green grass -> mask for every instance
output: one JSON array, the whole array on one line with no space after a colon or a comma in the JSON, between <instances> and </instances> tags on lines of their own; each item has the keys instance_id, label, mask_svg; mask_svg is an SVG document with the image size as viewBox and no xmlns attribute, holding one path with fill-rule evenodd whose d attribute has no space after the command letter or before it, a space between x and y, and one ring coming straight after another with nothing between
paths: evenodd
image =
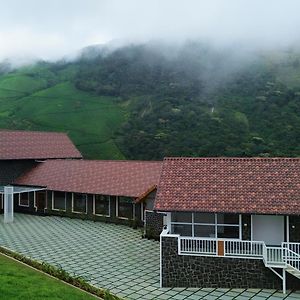
<instances>
[{"instance_id":1,"label":"green grass","mask_svg":"<svg viewBox=\"0 0 300 300\"><path fill-rule=\"evenodd\" d=\"M0 298L13 300L16 299L28 300L26 299L57 299L64 300L62 299L70 300L68 299L77 300L81 299L83 300L94 299L96 298L63 283L57 280L32 269L22 264L0 254Z\"/></svg>"},{"instance_id":2,"label":"green grass","mask_svg":"<svg viewBox=\"0 0 300 300\"><path fill-rule=\"evenodd\" d=\"M35 70L31 70L25 69L0 77L0 128L58 131L67 132L75 144L83 154L85 158L104 159L125 159L115 142L115 134L126 119L126 107L119 104L116 98L112 97L98 96L76 89L72 83L66 79L72 77L75 69L70 67L62 71L55 78L59 78L65 80L57 83L53 82L54 75L48 70L39 69Z\"/></svg>"}]
</instances>

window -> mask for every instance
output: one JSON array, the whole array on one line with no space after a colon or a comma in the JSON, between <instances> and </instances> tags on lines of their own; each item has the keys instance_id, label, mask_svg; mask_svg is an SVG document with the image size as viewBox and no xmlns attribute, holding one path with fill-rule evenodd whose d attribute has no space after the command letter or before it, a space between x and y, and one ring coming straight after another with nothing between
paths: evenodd
<instances>
[{"instance_id":1,"label":"window","mask_svg":"<svg viewBox=\"0 0 300 300\"><path fill-rule=\"evenodd\" d=\"M87 213L87 194L75 193L73 193L73 202L72 211L78 213Z\"/></svg>"},{"instance_id":2,"label":"window","mask_svg":"<svg viewBox=\"0 0 300 300\"><path fill-rule=\"evenodd\" d=\"M4 203L3 205L4 199L3 200L4 197L1 193L0 195L0 209L2 210L4 207Z\"/></svg>"},{"instance_id":3,"label":"window","mask_svg":"<svg viewBox=\"0 0 300 300\"><path fill-rule=\"evenodd\" d=\"M236 214L226 214L204 213L194 213L180 212L176 212L171 214L171 232L177 234L184 236L202 237L213 238L224 238L239 239L241 235L241 222L240 215Z\"/></svg>"},{"instance_id":4,"label":"window","mask_svg":"<svg viewBox=\"0 0 300 300\"><path fill-rule=\"evenodd\" d=\"M94 213L95 215L110 216L110 196L102 195L94 195Z\"/></svg>"},{"instance_id":5,"label":"window","mask_svg":"<svg viewBox=\"0 0 300 300\"><path fill-rule=\"evenodd\" d=\"M66 194L65 192L61 192L55 191L52 195L52 209L55 210L66 210Z\"/></svg>"},{"instance_id":6,"label":"window","mask_svg":"<svg viewBox=\"0 0 300 300\"><path fill-rule=\"evenodd\" d=\"M29 194L28 192L26 193L20 193L19 196L19 206L22 206L29 207Z\"/></svg>"},{"instance_id":7,"label":"window","mask_svg":"<svg viewBox=\"0 0 300 300\"><path fill-rule=\"evenodd\" d=\"M134 205L132 199L133 198L125 197L118 197L117 205L117 209L118 217L123 218L129 219L133 219L134 213Z\"/></svg>"}]
</instances>

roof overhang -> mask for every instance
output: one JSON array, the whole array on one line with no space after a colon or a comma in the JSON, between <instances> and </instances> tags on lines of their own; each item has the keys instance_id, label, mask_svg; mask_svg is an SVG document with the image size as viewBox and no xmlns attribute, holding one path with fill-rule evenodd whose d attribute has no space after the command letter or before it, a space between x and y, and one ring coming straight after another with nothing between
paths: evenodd
<instances>
[{"instance_id":1,"label":"roof overhang","mask_svg":"<svg viewBox=\"0 0 300 300\"><path fill-rule=\"evenodd\" d=\"M16 194L24 193L28 192L32 192L39 191L47 189L43 187L27 186L20 186L8 185L9 187L13 187L13 193ZM0 186L0 194L4 194L4 190L5 186Z\"/></svg>"}]
</instances>

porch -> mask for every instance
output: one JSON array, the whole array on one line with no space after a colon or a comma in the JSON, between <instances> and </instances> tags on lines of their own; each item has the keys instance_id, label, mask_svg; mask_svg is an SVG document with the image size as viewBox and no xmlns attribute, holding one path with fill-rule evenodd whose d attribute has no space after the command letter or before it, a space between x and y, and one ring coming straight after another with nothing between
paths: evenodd
<instances>
[{"instance_id":1,"label":"porch","mask_svg":"<svg viewBox=\"0 0 300 300\"><path fill-rule=\"evenodd\" d=\"M261 215L224 214L216 213L210 213L168 212L165 217L165 222L166 226L161 234L161 248L163 238L173 238L176 245L176 251L178 256L203 257L210 257L210 262L213 257L228 259L229 258L236 259L236 262L243 260L258 260L282 281L284 293L286 290L286 272L299 280L300 278L300 243L294 241L296 237L296 224L299 218L292 217L292 223L289 216ZM260 236L260 240L253 239Z\"/></svg>"}]
</instances>

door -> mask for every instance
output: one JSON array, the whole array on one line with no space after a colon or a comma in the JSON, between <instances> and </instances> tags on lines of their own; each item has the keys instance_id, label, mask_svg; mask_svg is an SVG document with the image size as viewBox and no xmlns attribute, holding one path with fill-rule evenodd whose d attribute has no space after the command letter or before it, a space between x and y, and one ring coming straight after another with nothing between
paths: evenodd
<instances>
[{"instance_id":1,"label":"door","mask_svg":"<svg viewBox=\"0 0 300 300\"><path fill-rule=\"evenodd\" d=\"M253 215L252 220L252 227L253 231L252 235L252 239L256 241L264 241L268 245L279 246L284 240L284 216L262 215Z\"/></svg>"},{"instance_id":2,"label":"door","mask_svg":"<svg viewBox=\"0 0 300 300\"><path fill-rule=\"evenodd\" d=\"M44 211L44 210L46 206L46 192L44 191L39 191L41 192L36 192L36 206L38 211Z\"/></svg>"}]
</instances>

